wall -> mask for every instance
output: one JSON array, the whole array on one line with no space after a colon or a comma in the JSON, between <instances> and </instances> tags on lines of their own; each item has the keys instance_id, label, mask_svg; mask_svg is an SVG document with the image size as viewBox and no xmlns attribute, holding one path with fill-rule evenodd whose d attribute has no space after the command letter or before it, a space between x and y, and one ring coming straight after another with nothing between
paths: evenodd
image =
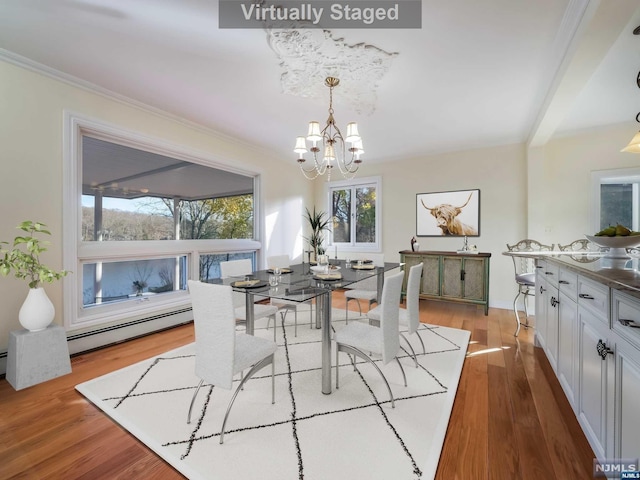
<instances>
[{"instance_id":1,"label":"wall","mask_svg":"<svg viewBox=\"0 0 640 480\"><path fill-rule=\"evenodd\" d=\"M490 307L510 308L516 293L512 260L502 255L507 244L526 237L526 202L527 198L525 150L523 144L503 146L437 155L414 159L376 164L364 163L357 176L382 175L383 209L382 213L383 235L383 250L386 261L399 261L399 251L410 248L410 238L416 234L416 194L453 190L480 189L480 237L469 237L469 243L477 245L480 251L492 253L490 279ZM462 247L463 240L459 238L420 237L421 250L454 251ZM317 188L316 205L326 205L326 197L321 188Z\"/></svg>"},{"instance_id":2,"label":"wall","mask_svg":"<svg viewBox=\"0 0 640 480\"><path fill-rule=\"evenodd\" d=\"M2 167L0 171L0 240L12 241L18 232L14 227L22 221L29 219L44 222L52 230L51 247L42 257L44 263L56 269L62 268L62 231L63 111L68 110L188 149L201 152L205 157L257 172L262 174L263 213L266 219L264 243L267 255L292 252L301 257L302 206L311 204L311 191L305 182L289 182L288 168L292 175L298 175L296 164L289 166L269 154L158 113L90 91L4 61L0 60L0 160ZM17 319L18 312L28 288L24 282L15 279L0 277L0 354L6 351L10 331L21 328ZM64 312L62 306L62 282L46 285L46 290L56 309L55 324L62 324ZM278 161L278 169L268 169L268 165Z\"/></svg>"},{"instance_id":3,"label":"wall","mask_svg":"<svg viewBox=\"0 0 640 480\"><path fill-rule=\"evenodd\" d=\"M528 166L531 191L528 201L528 228L530 236L544 243L566 244L593 232L590 215L591 171L636 167L640 167L640 155L620 152L638 130L632 121L622 125L618 125L552 140L543 147L529 150Z\"/></svg>"}]
</instances>

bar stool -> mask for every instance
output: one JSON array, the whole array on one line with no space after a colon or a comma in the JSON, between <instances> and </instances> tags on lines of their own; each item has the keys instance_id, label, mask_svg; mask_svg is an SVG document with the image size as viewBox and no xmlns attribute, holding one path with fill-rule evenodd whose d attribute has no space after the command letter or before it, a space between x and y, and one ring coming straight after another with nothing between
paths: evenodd
<instances>
[{"instance_id":1,"label":"bar stool","mask_svg":"<svg viewBox=\"0 0 640 480\"><path fill-rule=\"evenodd\" d=\"M534 259L530 257L512 256L515 274L515 279L518 289L516 296L514 299L513 306L517 327L514 336L518 336L521 325L529 328L528 316L527 297L531 295L535 295L535 263ZM506 244L509 252L522 252L553 251L553 245L546 245L534 240L528 239L524 239L513 245ZM517 303L520 296L523 296L523 304L525 315L525 323L521 323L517 307Z\"/></svg>"}]
</instances>

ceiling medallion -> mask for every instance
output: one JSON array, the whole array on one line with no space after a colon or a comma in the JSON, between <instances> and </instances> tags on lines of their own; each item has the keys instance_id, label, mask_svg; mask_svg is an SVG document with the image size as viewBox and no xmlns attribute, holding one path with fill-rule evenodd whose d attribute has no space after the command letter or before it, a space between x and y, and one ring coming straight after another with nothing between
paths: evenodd
<instances>
[{"instance_id":1,"label":"ceiling medallion","mask_svg":"<svg viewBox=\"0 0 640 480\"><path fill-rule=\"evenodd\" d=\"M370 44L363 43L348 45L343 38L334 39L330 30L307 28L299 29L267 29L268 43L280 60L283 71L281 78L283 93L310 98L322 98L326 93L326 88L319 78L338 77L342 81L340 90L335 96L359 114L371 115L375 110L378 83L389 69L391 62L398 53L390 53Z\"/></svg>"}]
</instances>

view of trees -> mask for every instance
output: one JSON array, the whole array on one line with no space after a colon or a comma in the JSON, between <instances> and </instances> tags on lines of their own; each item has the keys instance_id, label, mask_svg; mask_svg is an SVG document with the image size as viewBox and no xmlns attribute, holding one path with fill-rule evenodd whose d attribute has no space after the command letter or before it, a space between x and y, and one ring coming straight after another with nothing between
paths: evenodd
<instances>
[{"instance_id":1,"label":"view of trees","mask_svg":"<svg viewBox=\"0 0 640 480\"><path fill-rule=\"evenodd\" d=\"M352 195L355 191L355 242L360 243L370 243L375 242L375 224L376 190L374 187L365 186L353 189L349 188L343 189L334 189L332 192L332 210L333 238L335 242L343 243L351 243L352 227L351 221Z\"/></svg>"},{"instance_id":2,"label":"view of trees","mask_svg":"<svg viewBox=\"0 0 640 480\"><path fill-rule=\"evenodd\" d=\"M248 195L203 200L180 202L180 230L182 239L241 239L253 237L253 195ZM104 241L141 240L159 240L174 239L174 202L169 199L149 199L137 212L105 208L103 210L102 233ZM85 242L94 240L94 209L90 207L83 207L82 238Z\"/></svg>"}]
</instances>

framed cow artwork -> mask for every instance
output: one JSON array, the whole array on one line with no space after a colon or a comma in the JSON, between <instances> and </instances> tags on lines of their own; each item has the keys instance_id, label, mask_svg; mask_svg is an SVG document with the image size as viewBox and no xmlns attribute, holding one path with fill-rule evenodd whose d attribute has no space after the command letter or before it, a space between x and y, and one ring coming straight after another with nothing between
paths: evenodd
<instances>
[{"instance_id":1,"label":"framed cow artwork","mask_svg":"<svg viewBox=\"0 0 640 480\"><path fill-rule=\"evenodd\" d=\"M416 235L420 237L439 237L443 236L458 237L468 236L472 237L480 235L480 189L468 190L422 193L416 195Z\"/></svg>"}]
</instances>

